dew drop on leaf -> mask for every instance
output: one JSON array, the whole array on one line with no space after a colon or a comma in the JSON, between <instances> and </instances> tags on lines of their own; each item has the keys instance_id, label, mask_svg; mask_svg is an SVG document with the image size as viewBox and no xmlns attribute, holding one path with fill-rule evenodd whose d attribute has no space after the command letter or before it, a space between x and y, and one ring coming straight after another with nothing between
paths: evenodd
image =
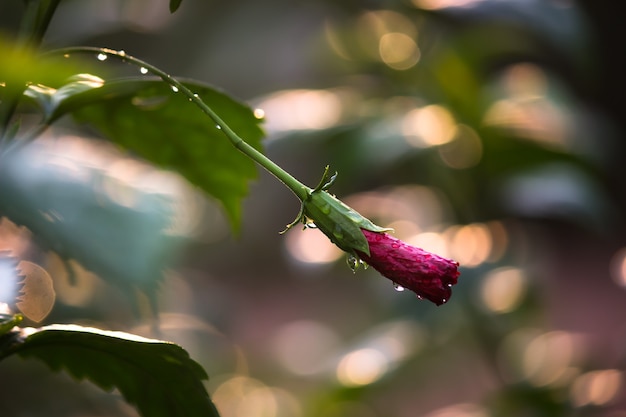
<instances>
[{"instance_id":1,"label":"dew drop on leaf","mask_svg":"<svg viewBox=\"0 0 626 417\"><path fill-rule=\"evenodd\" d=\"M40 322L48 315L53 308L56 296L51 278L47 271L38 265L28 261L20 261L17 268L21 276L24 276L23 285L17 300L16 306L26 317L35 322Z\"/></svg>"},{"instance_id":2,"label":"dew drop on leaf","mask_svg":"<svg viewBox=\"0 0 626 417\"><path fill-rule=\"evenodd\" d=\"M175 93L179 91L178 87L174 86L171 86L172 91L175 92Z\"/></svg>"},{"instance_id":3,"label":"dew drop on leaf","mask_svg":"<svg viewBox=\"0 0 626 417\"><path fill-rule=\"evenodd\" d=\"M220 130L223 128L219 125L216 125L216 127L219 131Z\"/></svg>"}]
</instances>

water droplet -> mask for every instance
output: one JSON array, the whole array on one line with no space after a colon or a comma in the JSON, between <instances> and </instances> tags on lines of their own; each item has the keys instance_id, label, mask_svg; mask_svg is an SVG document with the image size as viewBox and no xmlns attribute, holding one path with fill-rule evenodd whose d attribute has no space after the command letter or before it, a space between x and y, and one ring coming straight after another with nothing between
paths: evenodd
<instances>
[{"instance_id":1,"label":"water droplet","mask_svg":"<svg viewBox=\"0 0 626 417\"><path fill-rule=\"evenodd\" d=\"M419 300L423 300L423 296L422 296L418 294L417 297Z\"/></svg>"},{"instance_id":2,"label":"water droplet","mask_svg":"<svg viewBox=\"0 0 626 417\"><path fill-rule=\"evenodd\" d=\"M351 254L351 255L348 256L346 260L348 265L353 272L356 272L360 264L360 259L355 256Z\"/></svg>"},{"instance_id":3,"label":"water droplet","mask_svg":"<svg viewBox=\"0 0 626 417\"><path fill-rule=\"evenodd\" d=\"M97 56L97 59L100 61L105 61L108 57L107 55L103 53L99 53Z\"/></svg>"},{"instance_id":4,"label":"water droplet","mask_svg":"<svg viewBox=\"0 0 626 417\"><path fill-rule=\"evenodd\" d=\"M447 299L445 298L442 299L442 304L445 304L447 301Z\"/></svg>"},{"instance_id":5,"label":"water droplet","mask_svg":"<svg viewBox=\"0 0 626 417\"><path fill-rule=\"evenodd\" d=\"M254 110L254 114L255 118L259 119L259 120L264 118L265 117L265 113L263 109L260 109L258 108Z\"/></svg>"},{"instance_id":6,"label":"water droplet","mask_svg":"<svg viewBox=\"0 0 626 417\"><path fill-rule=\"evenodd\" d=\"M392 243L391 247L396 249L400 247L401 246L397 243Z\"/></svg>"},{"instance_id":7,"label":"water droplet","mask_svg":"<svg viewBox=\"0 0 626 417\"><path fill-rule=\"evenodd\" d=\"M119 55L123 57L127 55L126 54L124 50L119 50L118 52L118 56Z\"/></svg>"},{"instance_id":8,"label":"water droplet","mask_svg":"<svg viewBox=\"0 0 626 417\"><path fill-rule=\"evenodd\" d=\"M399 285L399 284L394 283L393 285L395 290L399 292L401 292L405 291L405 288L404 287Z\"/></svg>"},{"instance_id":9,"label":"water droplet","mask_svg":"<svg viewBox=\"0 0 626 417\"><path fill-rule=\"evenodd\" d=\"M199 95L196 93L192 95L196 98L199 98Z\"/></svg>"},{"instance_id":10,"label":"water droplet","mask_svg":"<svg viewBox=\"0 0 626 417\"><path fill-rule=\"evenodd\" d=\"M318 228L316 224L314 223L315 222L309 221L304 224L305 228L313 229L317 229Z\"/></svg>"},{"instance_id":11,"label":"water droplet","mask_svg":"<svg viewBox=\"0 0 626 417\"><path fill-rule=\"evenodd\" d=\"M217 127L216 128L219 130L223 129L222 128L219 124L215 126Z\"/></svg>"},{"instance_id":12,"label":"water droplet","mask_svg":"<svg viewBox=\"0 0 626 417\"><path fill-rule=\"evenodd\" d=\"M69 55L71 54L67 53L63 55L64 58L68 58L71 56Z\"/></svg>"},{"instance_id":13,"label":"water droplet","mask_svg":"<svg viewBox=\"0 0 626 417\"><path fill-rule=\"evenodd\" d=\"M175 92L175 93L179 91L178 87L174 86L171 86L172 91Z\"/></svg>"},{"instance_id":14,"label":"water droplet","mask_svg":"<svg viewBox=\"0 0 626 417\"><path fill-rule=\"evenodd\" d=\"M144 67L140 67L140 73L142 74L146 74L148 73L148 69Z\"/></svg>"}]
</instances>

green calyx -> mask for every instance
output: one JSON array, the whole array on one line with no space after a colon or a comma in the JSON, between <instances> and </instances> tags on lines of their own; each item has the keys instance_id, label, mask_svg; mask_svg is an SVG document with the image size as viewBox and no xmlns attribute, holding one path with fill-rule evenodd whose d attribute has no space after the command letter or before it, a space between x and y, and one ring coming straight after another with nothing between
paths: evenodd
<instances>
[{"instance_id":1,"label":"green calyx","mask_svg":"<svg viewBox=\"0 0 626 417\"><path fill-rule=\"evenodd\" d=\"M301 210L296 218L281 234L300 222L307 227L316 227L326 235L333 243L346 252L356 256L356 251L370 255L369 245L361 229L377 232L384 232L392 229L378 226L338 199L327 191L337 178L337 172L330 176L328 165L320 182L307 196L302 202Z\"/></svg>"}]
</instances>

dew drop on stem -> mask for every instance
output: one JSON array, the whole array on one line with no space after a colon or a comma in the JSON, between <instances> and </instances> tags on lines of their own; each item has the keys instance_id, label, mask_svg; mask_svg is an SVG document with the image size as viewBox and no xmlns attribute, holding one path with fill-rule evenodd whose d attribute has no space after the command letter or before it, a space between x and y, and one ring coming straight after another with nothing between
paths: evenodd
<instances>
[{"instance_id":1,"label":"dew drop on stem","mask_svg":"<svg viewBox=\"0 0 626 417\"><path fill-rule=\"evenodd\" d=\"M100 61L104 61L108 58L106 54L102 53L100 53L97 55L97 59Z\"/></svg>"},{"instance_id":2,"label":"dew drop on stem","mask_svg":"<svg viewBox=\"0 0 626 417\"><path fill-rule=\"evenodd\" d=\"M174 86L171 86L171 90L176 93L177 92L179 91L178 87Z\"/></svg>"},{"instance_id":3,"label":"dew drop on stem","mask_svg":"<svg viewBox=\"0 0 626 417\"><path fill-rule=\"evenodd\" d=\"M148 69L144 67L140 67L139 71L140 71L141 74L145 74L144 75L148 73Z\"/></svg>"}]
</instances>

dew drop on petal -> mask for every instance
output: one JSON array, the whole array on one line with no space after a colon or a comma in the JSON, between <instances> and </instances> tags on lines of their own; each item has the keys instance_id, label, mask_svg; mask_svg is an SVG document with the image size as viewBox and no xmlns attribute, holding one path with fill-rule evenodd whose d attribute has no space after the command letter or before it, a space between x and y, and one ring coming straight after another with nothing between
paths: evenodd
<instances>
[{"instance_id":1,"label":"dew drop on petal","mask_svg":"<svg viewBox=\"0 0 626 417\"><path fill-rule=\"evenodd\" d=\"M399 285L399 284L394 283L393 285L395 290L398 292L402 292L406 290L405 289L404 287Z\"/></svg>"},{"instance_id":2,"label":"dew drop on petal","mask_svg":"<svg viewBox=\"0 0 626 417\"><path fill-rule=\"evenodd\" d=\"M391 247L396 249L400 247L401 246L397 243L392 243Z\"/></svg>"},{"instance_id":3,"label":"dew drop on petal","mask_svg":"<svg viewBox=\"0 0 626 417\"><path fill-rule=\"evenodd\" d=\"M106 54L102 53L100 53L97 55L97 59L100 61L104 61L108 58Z\"/></svg>"}]
</instances>

